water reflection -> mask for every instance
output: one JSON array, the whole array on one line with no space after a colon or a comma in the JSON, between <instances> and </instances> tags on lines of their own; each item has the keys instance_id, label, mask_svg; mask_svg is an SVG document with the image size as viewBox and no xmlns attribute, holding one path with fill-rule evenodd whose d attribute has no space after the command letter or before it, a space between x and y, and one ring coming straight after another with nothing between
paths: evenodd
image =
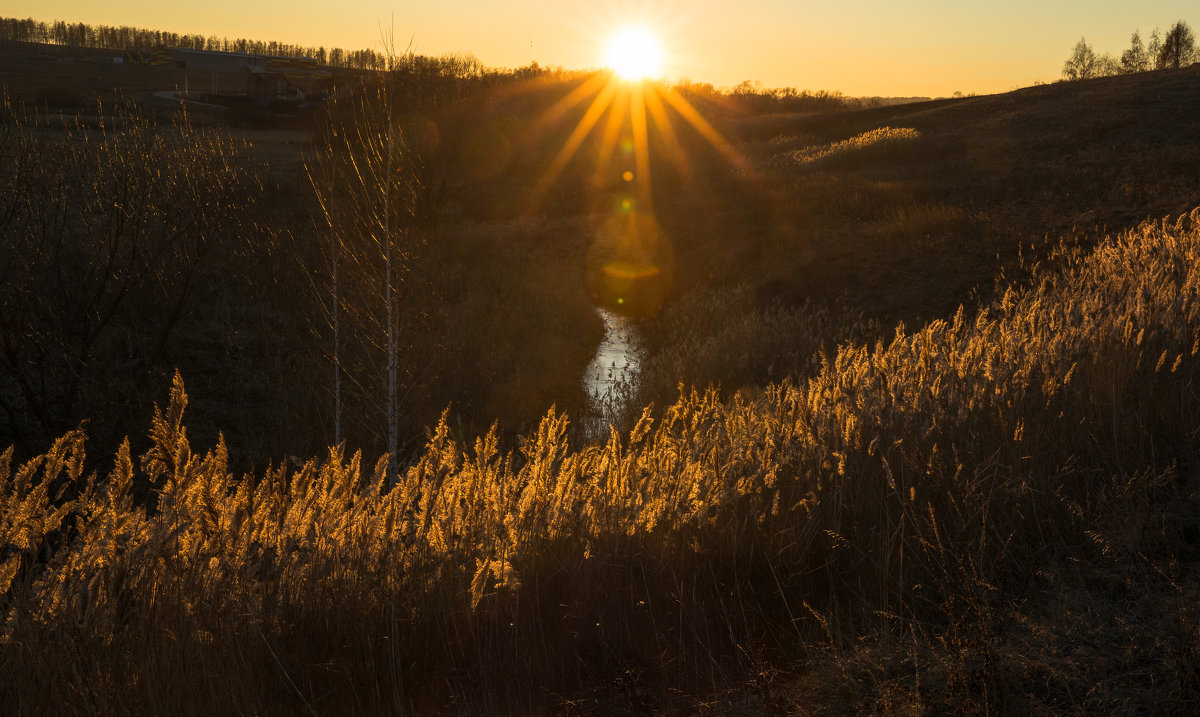
<instances>
[{"instance_id":1,"label":"water reflection","mask_svg":"<svg viewBox=\"0 0 1200 717\"><path fill-rule=\"evenodd\" d=\"M584 387L590 398L593 414L602 427L617 419L627 406L633 395L637 377L639 342L638 329L634 320L598 307L596 311L605 324L605 334L584 374Z\"/></svg>"}]
</instances>

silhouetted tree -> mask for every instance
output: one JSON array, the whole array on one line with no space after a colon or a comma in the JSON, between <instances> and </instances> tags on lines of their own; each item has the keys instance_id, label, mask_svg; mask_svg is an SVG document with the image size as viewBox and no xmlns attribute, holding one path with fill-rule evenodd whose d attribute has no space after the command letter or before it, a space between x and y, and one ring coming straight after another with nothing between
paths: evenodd
<instances>
[{"instance_id":1,"label":"silhouetted tree","mask_svg":"<svg viewBox=\"0 0 1200 717\"><path fill-rule=\"evenodd\" d=\"M364 414L383 408L384 421L371 420L369 425L382 425L390 458L390 476L396 476L400 444L401 392L407 396L417 370L407 339L401 347L401 333L405 331L400 304L408 284L417 240L411 229L418 201L417 182L411 169L413 151L405 135L400 69L408 59L391 50L389 36L388 72L344 93L326 105L320 121L316 154L307 168L321 208L329 245L329 276L314 283L330 297L325 301L333 342L335 440L342 440L343 411L351 404L362 404ZM343 385L352 395L344 396Z\"/></svg>"},{"instance_id":2,"label":"silhouetted tree","mask_svg":"<svg viewBox=\"0 0 1200 717\"><path fill-rule=\"evenodd\" d=\"M1139 31L1135 31L1132 35L1130 41L1130 47L1121 55L1120 64L1121 73L1129 74L1150 70L1150 58L1141 40Z\"/></svg>"},{"instance_id":3,"label":"silhouetted tree","mask_svg":"<svg viewBox=\"0 0 1200 717\"><path fill-rule=\"evenodd\" d=\"M331 66L383 70L387 62L382 54L369 49L347 52L339 48L308 47L275 41L220 38L215 36L187 35L127 26L91 26L84 23L71 24L61 21L49 23L28 19L0 18L0 40L57 44L64 46L146 51L158 47L179 47L191 49L314 58Z\"/></svg>"},{"instance_id":4,"label":"silhouetted tree","mask_svg":"<svg viewBox=\"0 0 1200 717\"><path fill-rule=\"evenodd\" d=\"M1111 54L1106 53L1097 57L1096 66L1095 77L1105 77L1118 75L1122 73L1122 67L1120 62L1116 57Z\"/></svg>"},{"instance_id":5,"label":"silhouetted tree","mask_svg":"<svg viewBox=\"0 0 1200 717\"><path fill-rule=\"evenodd\" d=\"M1095 77L1099 69L1099 60L1087 40L1082 37L1075 46L1071 55L1064 64L1063 73L1064 78L1068 80L1080 80Z\"/></svg>"},{"instance_id":6,"label":"silhouetted tree","mask_svg":"<svg viewBox=\"0 0 1200 717\"><path fill-rule=\"evenodd\" d=\"M1159 57L1162 49L1162 38L1159 29L1155 28L1152 32L1147 47L1147 62L1155 68L1161 68L1158 64Z\"/></svg>"},{"instance_id":7,"label":"silhouetted tree","mask_svg":"<svg viewBox=\"0 0 1200 717\"><path fill-rule=\"evenodd\" d=\"M1180 20L1169 30L1163 40L1162 46L1157 59L1157 65L1161 68L1172 68L1177 69L1191 64L1196 61L1196 49L1194 35L1186 22Z\"/></svg>"}]
</instances>

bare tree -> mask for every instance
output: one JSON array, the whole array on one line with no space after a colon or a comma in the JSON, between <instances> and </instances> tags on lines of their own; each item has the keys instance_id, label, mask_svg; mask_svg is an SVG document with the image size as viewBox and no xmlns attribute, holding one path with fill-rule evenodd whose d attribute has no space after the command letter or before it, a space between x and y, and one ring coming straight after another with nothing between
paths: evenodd
<instances>
[{"instance_id":1,"label":"bare tree","mask_svg":"<svg viewBox=\"0 0 1200 717\"><path fill-rule=\"evenodd\" d=\"M1156 69L1161 68L1158 63L1162 48L1162 38L1159 29L1155 28L1152 32L1147 47L1147 62Z\"/></svg>"},{"instance_id":2,"label":"bare tree","mask_svg":"<svg viewBox=\"0 0 1200 717\"><path fill-rule=\"evenodd\" d=\"M126 401L118 372L135 384L166 355L185 317L231 283L234 269L266 237L254 221L254 205L261 192L260 178L246 168L243 151L225 132L194 128L184 117L164 128L131 107L103 111L99 127L65 116L53 121L38 113L0 98L0 277L0 440L44 442L100 411L111 417L113 403Z\"/></svg>"},{"instance_id":3,"label":"bare tree","mask_svg":"<svg viewBox=\"0 0 1200 717\"><path fill-rule=\"evenodd\" d=\"M409 153L396 104L393 74L389 73L338 93L329 105L321 126L320 149L309 164L309 175L322 210L323 230L329 238L329 276L314 283L318 290L328 295L326 318L333 333L335 439L341 440L344 404L343 381L364 407L382 405L387 448L391 458L391 476L395 477L400 446L399 425L402 387L412 385L412 372L400 347L401 317L400 303L413 253L411 226L417 195L406 157Z\"/></svg>"},{"instance_id":4,"label":"bare tree","mask_svg":"<svg viewBox=\"0 0 1200 717\"><path fill-rule=\"evenodd\" d=\"M1121 62L1111 54L1105 53L1097 57L1096 64L1095 77L1107 77L1122 74Z\"/></svg>"},{"instance_id":5,"label":"bare tree","mask_svg":"<svg viewBox=\"0 0 1200 717\"><path fill-rule=\"evenodd\" d=\"M1142 42L1139 31L1135 31L1132 35L1130 41L1130 47L1120 57L1120 68L1122 73L1129 74L1150 70L1150 58Z\"/></svg>"},{"instance_id":6,"label":"bare tree","mask_svg":"<svg viewBox=\"0 0 1200 717\"><path fill-rule=\"evenodd\" d=\"M313 288L325 308L318 326L333 363L334 438L385 442L395 468L417 415L409 415L420 386L433 374L437 339L428 329L439 279L448 268L430 264L429 256L437 250L426 243L444 206L474 182L479 161L475 149L493 121L482 109L488 77L480 62L469 54L431 58L388 51L388 71L336 92L320 119L319 148L307 167L322 210L320 231L327 239L326 262L310 267Z\"/></svg>"},{"instance_id":7,"label":"bare tree","mask_svg":"<svg viewBox=\"0 0 1200 717\"><path fill-rule=\"evenodd\" d=\"M1091 46L1082 36L1073 50L1071 55L1064 64L1063 73L1064 78L1068 80L1080 80L1096 77L1099 69L1099 60Z\"/></svg>"},{"instance_id":8,"label":"bare tree","mask_svg":"<svg viewBox=\"0 0 1200 717\"><path fill-rule=\"evenodd\" d=\"M1180 20L1169 30L1163 40L1161 49L1157 58L1157 66L1161 68L1171 68L1176 69L1187 66L1196 61L1197 54L1194 35L1186 22Z\"/></svg>"}]
</instances>

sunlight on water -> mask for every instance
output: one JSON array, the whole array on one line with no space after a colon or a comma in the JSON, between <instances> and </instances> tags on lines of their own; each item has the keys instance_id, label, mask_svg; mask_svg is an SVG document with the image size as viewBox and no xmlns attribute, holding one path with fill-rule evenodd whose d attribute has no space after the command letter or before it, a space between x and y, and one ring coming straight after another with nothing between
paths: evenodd
<instances>
[{"instance_id":1,"label":"sunlight on water","mask_svg":"<svg viewBox=\"0 0 1200 717\"><path fill-rule=\"evenodd\" d=\"M593 402L593 408L602 413L616 409L633 388L638 366L637 349L638 332L633 319L621 316L601 308L596 308L597 313L605 323L605 335L584 375L584 386Z\"/></svg>"}]
</instances>

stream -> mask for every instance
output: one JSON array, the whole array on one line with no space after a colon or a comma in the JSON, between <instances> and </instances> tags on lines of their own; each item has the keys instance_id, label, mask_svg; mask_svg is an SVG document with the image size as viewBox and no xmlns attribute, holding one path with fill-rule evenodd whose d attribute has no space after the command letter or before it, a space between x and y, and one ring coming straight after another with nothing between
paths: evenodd
<instances>
[{"instance_id":1,"label":"stream","mask_svg":"<svg viewBox=\"0 0 1200 717\"><path fill-rule=\"evenodd\" d=\"M621 413L636 388L639 332L634 320L598 307L596 311L605 324L605 334L584 374L583 383L589 397L593 415L601 428Z\"/></svg>"}]
</instances>

